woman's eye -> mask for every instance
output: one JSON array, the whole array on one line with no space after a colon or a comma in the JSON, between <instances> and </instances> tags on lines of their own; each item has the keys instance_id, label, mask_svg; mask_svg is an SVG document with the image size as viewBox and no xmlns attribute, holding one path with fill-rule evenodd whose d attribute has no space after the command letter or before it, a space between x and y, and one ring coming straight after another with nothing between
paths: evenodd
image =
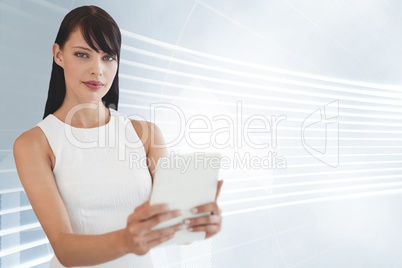
<instances>
[{"instance_id":1,"label":"woman's eye","mask_svg":"<svg viewBox=\"0 0 402 268\"><path fill-rule=\"evenodd\" d=\"M104 59L104 60L108 61L112 61L116 59L114 56L107 55L109 56L105 56Z\"/></svg>"},{"instance_id":2,"label":"woman's eye","mask_svg":"<svg viewBox=\"0 0 402 268\"><path fill-rule=\"evenodd\" d=\"M78 53L75 53L76 56L84 58L88 58L88 55L84 53L76 52Z\"/></svg>"}]
</instances>

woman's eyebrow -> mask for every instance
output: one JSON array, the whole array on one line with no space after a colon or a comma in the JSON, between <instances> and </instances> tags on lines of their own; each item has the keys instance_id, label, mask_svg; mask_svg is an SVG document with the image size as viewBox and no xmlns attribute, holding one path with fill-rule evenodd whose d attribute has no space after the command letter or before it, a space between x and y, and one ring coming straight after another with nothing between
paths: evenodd
<instances>
[{"instance_id":1,"label":"woman's eyebrow","mask_svg":"<svg viewBox=\"0 0 402 268\"><path fill-rule=\"evenodd\" d=\"M82 49L87 51L91 51L93 50L87 47L79 46L75 46L72 48L77 48Z\"/></svg>"},{"instance_id":2,"label":"woman's eyebrow","mask_svg":"<svg viewBox=\"0 0 402 268\"><path fill-rule=\"evenodd\" d=\"M91 52L95 51L94 50L88 47L80 46L75 46L72 48L77 48ZM102 49L101 51L100 49L98 53L103 53Z\"/></svg>"}]
</instances>

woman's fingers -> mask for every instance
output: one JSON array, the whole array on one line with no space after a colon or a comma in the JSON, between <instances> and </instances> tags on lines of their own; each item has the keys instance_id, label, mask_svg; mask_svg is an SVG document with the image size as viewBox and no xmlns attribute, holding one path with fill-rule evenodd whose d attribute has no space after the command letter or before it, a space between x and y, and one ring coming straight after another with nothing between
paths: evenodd
<instances>
[{"instance_id":1,"label":"woman's fingers","mask_svg":"<svg viewBox=\"0 0 402 268\"><path fill-rule=\"evenodd\" d=\"M174 211L170 211L158 214L150 218L146 221L143 222L144 228L148 229L149 230L153 228L162 222L175 218L181 215L181 211L179 210L172 210Z\"/></svg>"},{"instance_id":2,"label":"woman's fingers","mask_svg":"<svg viewBox=\"0 0 402 268\"><path fill-rule=\"evenodd\" d=\"M182 222L188 227L193 227L202 225L215 224L220 224L221 222L221 216L219 215L209 215L211 216L206 216L195 218L187 219Z\"/></svg>"},{"instance_id":3,"label":"woman's fingers","mask_svg":"<svg viewBox=\"0 0 402 268\"><path fill-rule=\"evenodd\" d=\"M192 232L199 232L203 231L206 232L206 238L208 238L214 235L220 231L221 227L220 225L216 224L210 224L212 225L207 225L191 227L188 230Z\"/></svg>"},{"instance_id":4,"label":"woman's fingers","mask_svg":"<svg viewBox=\"0 0 402 268\"><path fill-rule=\"evenodd\" d=\"M207 216L199 215L199 217L187 219L182 223L172 226L156 230L151 230L156 226L161 223L177 217L181 215L180 210L170 210L167 204L150 205L148 201L136 208L133 213L129 216L127 223L127 238L134 253L144 254L157 245L172 238L176 232L186 227L190 231L198 232L202 231L206 232L206 238L209 238L220 231L222 222L221 211L216 201L210 203L198 206L192 209L192 214L198 214L207 213ZM216 199L218 198L224 181L218 181Z\"/></svg>"},{"instance_id":5,"label":"woman's fingers","mask_svg":"<svg viewBox=\"0 0 402 268\"><path fill-rule=\"evenodd\" d=\"M194 214L196 214L208 212L212 214L213 215L220 215L221 213L221 209L220 211L219 207L216 202L211 202L213 203L210 203L198 206L192 209L191 212Z\"/></svg>"},{"instance_id":6,"label":"woman's fingers","mask_svg":"<svg viewBox=\"0 0 402 268\"><path fill-rule=\"evenodd\" d=\"M158 224L177 217L181 214L179 210L169 210L169 208L166 204L150 205L149 202L145 202L134 210L134 212L128 217L126 230L126 241L132 252L141 255L146 253L153 247L173 237L174 233L181 229L183 224L182 223L157 230L151 230Z\"/></svg>"},{"instance_id":7,"label":"woman's fingers","mask_svg":"<svg viewBox=\"0 0 402 268\"><path fill-rule=\"evenodd\" d=\"M167 236L163 237L162 237L159 239L151 241L148 244L148 246L150 249L166 241L171 239L172 237L173 239L174 234L170 235Z\"/></svg>"},{"instance_id":8,"label":"woman's fingers","mask_svg":"<svg viewBox=\"0 0 402 268\"><path fill-rule=\"evenodd\" d=\"M194 232L198 232L202 231L206 232L206 238L208 238L214 235L220 231L221 227L222 219L220 215L209 215L211 216L206 216L184 220L184 222L183 222L187 228L188 231Z\"/></svg>"},{"instance_id":9,"label":"woman's fingers","mask_svg":"<svg viewBox=\"0 0 402 268\"><path fill-rule=\"evenodd\" d=\"M142 255L149 251L153 247L167 240L172 238L177 231L183 229L183 224L180 223L176 225L152 231L142 228L139 229L139 232L129 233L128 240L130 245L132 249L132 252L137 254Z\"/></svg>"},{"instance_id":10,"label":"woman's fingers","mask_svg":"<svg viewBox=\"0 0 402 268\"><path fill-rule=\"evenodd\" d=\"M147 239L148 243L151 243L155 241L163 240L163 238L172 236L178 231L184 228L182 223L179 224L175 225L161 229L151 231L147 234L145 238Z\"/></svg>"},{"instance_id":11,"label":"woman's fingers","mask_svg":"<svg viewBox=\"0 0 402 268\"><path fill-rule=\"evenodd\" d=\"M184 228L182 223L169 227L161 229L148 232L145 234L146 235L133 237L135 242L134 242L137 247L139 248L139 253L143 254L147 252L152 248L172 238L176 232Z\"/></svg>"},{"instance_id":12,"label":"woman's fingers","mask_svg":"<svg viewBox=\"0 0 402 268\"><path fill-rule=\"evenodd\" d=\"M213 202L199 206L192 209L192 213L196 214L205 213L209 213L210 215L193 218L185 219L183 222L189 231L197 232L202 231L206 232L206 239L214 235L220 231L222 222L221 211L217 203ZM218 188L217 197L218 197L221 186L222 188L223 181L218 184Z\"/></svg>"},{"instance_id":13,"label":"woman's fingers","mask_svg":"<svg viewBox=\"0 0 402 268\"><path fill-rule=\"evenodd\" d=\"M158 205L157 204L153 210L151 206L148 212L142 213L134 213L130 216L127 224L129 230L131 234L136 234L134 233L140 234L147 233L153 228L162 222L175 218L181 215L181 210L166 211L165 207Z\"/></svg>"},{"instance_id":14,"label":"woman's fingers","mask_svg":"<svg viewBox=\"0 0 402 268\"><path fill-rule=\"evenodd\" d=\"M146 201L141 205L135 208L134 212L129 216L127 222L130 223L134 221L136 222L146 220L146 219L151 217L156 214L165 212L169 210L169 208L167 204L159 204L150 206L149 201Z\"/></svg>"},{"instance_id":15,"label":"woman's fingers","mask_svg":"<svg viewBox=\"0 0 402 268\"><path fill-rule=\"evenodd\" d=\"M162 221L168 219L170 219L170 217L177 217L179 212L180 211L173 211L169 210L169 206L166 204L149 205L149 201L148 201L143 204L135 209L134 213L131 214L128 219L128 225L132 222L141 222L151 220L155 222Z\"/></svg>"},{"instance_id":16,"label":"woman's fingers","mask_svg":"<svg viewBox=\"0 0 402 268\"><path fill-rule=\"evenodd\" d=\"M162 204L150 205L148 200L147 202L146 202L142 205L136 208L133 214L131 215L134 215L134 220L136 220L141 221L146 220L158 214L163 213L169 211L169 206L166 204Z\"/></svg>"},{"instance_id":17,"label":"woman's fingers","mask_svg":"<svg viewBox=\"0 0 402 268\"><path fill-rule=\"evenodd\" d=\"M206 239L211 237L220 231L222 222L222 218L220 214L220 211L216 204L212 203L203 206L197 207L200 213L210 211L215 211L215 213L211 215L194 218L186 219L183 221L188 231L194 232L198 232L202 231L206 232Z\"/></svg>"},{"instance_id":18,"label":"woman's fingers","mask_svg":"<svg viewBox=\"0 0 402 268\"><path fill-rule=\"evenodd\" d=\"M208 238L220 231L222 220L221 216L219 215L209 215L211 216L206 216L195 218L187 219L183 221L188 231L196 232L201 231L205 231L206 233L206 238Z\"/></svg>"}]
</instances>

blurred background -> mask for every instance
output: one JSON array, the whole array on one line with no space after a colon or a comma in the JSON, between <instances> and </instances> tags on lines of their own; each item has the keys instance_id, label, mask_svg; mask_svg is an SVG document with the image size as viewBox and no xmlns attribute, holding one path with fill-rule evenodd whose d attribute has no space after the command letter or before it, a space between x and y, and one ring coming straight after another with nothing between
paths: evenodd
<instances>
[{"instance_id":1,"label":"blurred background","mask_svg":"<svg viewBox=\"0 0 402 268\"><path fill-rule=\"evenodd\" d=\"M295 0L213 1L209 0L89 1L0 0L0 88L2 103L0 110L0 249L1 267L46 267L53 254L51 247L32 210L17 175L12 154L13 141L23 132L33 127L42 119L48 88L52 59L51 48L63 17L73 8L83 5L99 5L117 21L123 36L120 71L120 98L119 111L133 118L153 121L161 128L171 152L220 151L227 161L219 176L225 181L220 200L224 220L222 232L212 239L187 246L173 246L153 251L156 267L273 267L277 268L346 267L402 267L402 236L400 230L402 215L402 114L400 85L402 81L402 2L395 0Z\"/></svg>"}]
</instances>

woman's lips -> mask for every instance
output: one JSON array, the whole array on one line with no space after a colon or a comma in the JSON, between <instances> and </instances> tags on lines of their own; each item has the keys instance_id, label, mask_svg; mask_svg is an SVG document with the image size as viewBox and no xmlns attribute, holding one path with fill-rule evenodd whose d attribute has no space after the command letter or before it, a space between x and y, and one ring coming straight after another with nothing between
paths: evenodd
<instances>
[{"instance_id":1,"label":"woman's lips","mask_svg":"<svg viewBox=\"0 0 402 268\"><path fill-rule=\"evenodd\" d=\"M98 81L85 81L87 82L83 82L86 86L90 88L90 89L97 90L103 87L104 85L104 84Z\"/></svg>"}]
</instances>

